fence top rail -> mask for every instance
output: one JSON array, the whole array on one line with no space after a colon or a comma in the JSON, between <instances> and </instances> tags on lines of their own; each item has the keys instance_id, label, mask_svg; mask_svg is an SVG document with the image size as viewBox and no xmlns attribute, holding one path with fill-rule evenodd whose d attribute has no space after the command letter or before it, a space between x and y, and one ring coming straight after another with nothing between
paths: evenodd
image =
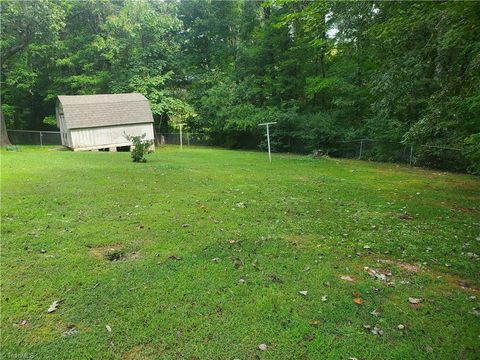
<instances>
[{"instance_id":1,"label":"fence top rail","mask_svg":"<svg viewBox=\"0 0 480 360\"><path fill-rule=\"evenodd\" d=\"M398 144L406 146L424 147L441 149L445 150L462 151L462 149L460 148L449 147L443 146L431 145L415 144L398 142L385 140L365 139L353 139L355 140L336 141L336 143L345 143L366 142L381 142L385 143Z\"/></svg>"},{"instance_id":2,"label":"fence top rail","mask_svg":"<svg viewBox=\"0 0 480 360\"><path fill-rule=\"evenodd\" d=\"M450 150L458 151L462 151L462 149L458 148L446 147L442 146L428 145L417 145L420 147L425 147L434 148Z\"/></svg>"},{"instance_id":3,"label":"fence top rail","mask_svg":"<svg viewBox=\"0 0 480 360\"><path fill-rule=\"evenodd\" d=\"M359 139L340 141L336 141L336 143L347 143L356 142L360 142L364 141L364 142L368 141L373 142L380 142L389 143L407 145L411 145L409 144L387 140L371 139L366 138L364 139Z\"/></svg>"},{"instance_id":4,"label":"fence top rail","mask_svg":"<svg viewBox=\"0 0 480 360\"><path fill-rule=\"evenodd\" d=\"M348 140L340 141L336 141L336 143L349 143L354 142L365 141L368 139L355 139L353 140Z\"/></svg>"},{"instance_id":5,"label":"fence top rail","mask_svg":"<svg viewBox=\"0 0 480 360\"><path fill-rule=\"evenodd\" d=\"M46 133L59 134L62 132L58 131L54 131L38 130L33 130L13 129L7 129L7 132L12 132L31 133ZM185 132L183 132L183 133L183 134L196 135L206 135L206 133ZM155 132L156 134L161 135L177 135L181 134L179 132L175 133L163 133Z\"/></svg>"},{"instance_id":6,"label":"fence top rail","mask_svg":"<svg viewBox=\"0 0 480 360\"><path fill-rule=\"evenodd\" d=\"M172 133L168 133L156 132L156 134L163 135L179 135L180 133L181 132ZM202 133L188 132L182 132L182 134L186 134L187 133L197 135L206 135L206 133Z\"/></svg>"},{"instance_id":7,"label":"fence top rail","mask_svg":"<svg viewBox=\"0 0 480 360\"><path fill-rule=\"evenodd\" d=\"M51 133L60 134L60 131L53 131L35 130L21 130L11 129L7 129L7 132L22 132L39 133Z\"/></svg>"},{"instance_id":8,"label":"fence top rail","mask_svg":"<svg viewBox=\"0 0 480 360\"><path fill-rule=\"evenodd\" d=\"M372 142L380 142L396 144L401 144L405 146L425 147L429 148L433 148L447 150L458 151L462 151L462 148L447 147L443 146L431 145L411 144L391 141L385 140L379 140L364 138L366 139L357 139L340 141L336 141L336 143L348 143L363 142L367 141ZM7 129L7 132L33 133L43 134L41 133L59 134L62 132L58 131L33 130L13 129ZM165 133L155 132L156 135L174 135L179 136L180 134L179 132L175 133ZM205 133L185 132L184 135L209 135Z\"/></svg>"}]
</instances>

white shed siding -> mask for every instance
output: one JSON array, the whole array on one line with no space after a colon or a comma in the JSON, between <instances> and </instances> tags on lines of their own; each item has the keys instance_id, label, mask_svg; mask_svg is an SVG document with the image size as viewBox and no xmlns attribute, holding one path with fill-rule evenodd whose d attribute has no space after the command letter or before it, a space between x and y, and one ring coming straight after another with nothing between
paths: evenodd
<instances>
[{"instance_id":1,"label":"white shed siding","mask_svg":"<svg viewBox=\"0 0 480 360\"><path fill-rule=\"evenodd\" d=\"M81 150L82 149L86 149L105 148L119 146L127 146L132 144L125 138L125 134L132 136L140 136L146 133L146 140L154 140L153 124L149 123L143 124L134 124L111 126L106 127L84 128L74 129L70 130L71 134L72 148Z\"/></svg>"},{"instance_id":2,"label":"white shed siding","mask_svg":"<svg viewBox=\"0 0 480 360\"><path fill-rule=\"evenodd\" d=\"M60 130L62 145L69 147L72 147L72 141L70 132L67 127L65 123L65 119L62 105L58 104L56 108L56 114L58 126Z\"/></svg>"}]
</instances>

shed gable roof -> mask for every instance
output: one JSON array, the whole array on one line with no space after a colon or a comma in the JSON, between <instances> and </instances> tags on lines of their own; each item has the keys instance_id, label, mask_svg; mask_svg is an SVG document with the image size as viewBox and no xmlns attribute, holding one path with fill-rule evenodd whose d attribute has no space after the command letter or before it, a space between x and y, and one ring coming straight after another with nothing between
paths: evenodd
<instances>
[{"instance_id":1,"label":"shed gable roof","mask_svg":"<svg viewBox=\"0 0 480 360\"><path fill-rule=\"evenodd\" d=\"M65 122L67 129L111 126L118 125L142 123L153 123L153 118L148 101L142 94L136 93L131 93L127 94L111 94L89 95L58 96L58 99L63 109Z\"/></svg>"}]
</instances>

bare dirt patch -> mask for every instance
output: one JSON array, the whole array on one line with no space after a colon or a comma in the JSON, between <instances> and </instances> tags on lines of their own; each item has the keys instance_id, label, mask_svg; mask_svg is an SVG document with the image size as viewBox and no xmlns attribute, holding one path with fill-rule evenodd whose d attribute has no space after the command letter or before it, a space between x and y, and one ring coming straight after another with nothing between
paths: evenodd
<instances>
[{"instance_id":1,"label":"bare dirt patch","mask_svg":"<svg viewBox=\"0 0 480 360\"><path fill-rule=\"evenodd\" d=\"M480 289L474 286L473 285L457 276L445 273L423 268L417 265L396 260L384 259L377 259L377 262L384 264L390 264L398 266L398 267L411 273L424 273L434 278L443 278L449 284L454 287L458 287L471 292L480 293Z\"/></svg>"},{"instance_id":2,"label":"bare dirt patch","mask_svg":"<svg viewBox=\"0 0 480 360\"><path fill-rule=\"evenodd\" d=\"M462 213L471 213L478 212L478 209L474 208L460 207L454 207L453 206L452 211L454 211Z\"/></svg>"},{"instance_id":3,"label":"bare dirt patch","mask_svg":"<svg viewBox=\"0 0 480 360\"><path fill-rule=\"evenodd\" d=\"M88 249L88 251L89 255L97 259L104 259L105 255L109 252L118 251L122 249L122 245L113 244L112 245L108 245L97 247L92 247Z\"/></svg>"},{"instance_id":4,"label":"bare dirt patch","mask_svg":"<svg viewBox=\"0 0 480 360\"><path fill-rule=\"evenodd\" d=\"M404 270L417 273L421 271L421 268L417 265L409 263L398 261L391 260L387 259L378 259L377 262L384 264L393 264L399 267Z\"/></svg>"},{"instance_id":5,"label":"bare dirt patch","mask_svg":"<svg viewBox=\"0 0 480 360\"><path fill-rule=\"evenodd\" d=\"M473 180L467 179L461 180L448 178L444 180L446 181L445 182L453 188L459 188L465 190L478 192L479 183L478 183L477 179L471 179Z\"/></svg>"},{"instance_id":6,"label":"bare dirt patch","mask_svg":"<svg viewBox=\"0 0 480 360\"><path fill-rule=\"evenodd\" d=\"M454 286L458 287L464 290L475 293L480 293L480 288L474 286L470 283L456 276L452 275L443 275L444 279L450 284Z\"/></svg>"}]
</instances>

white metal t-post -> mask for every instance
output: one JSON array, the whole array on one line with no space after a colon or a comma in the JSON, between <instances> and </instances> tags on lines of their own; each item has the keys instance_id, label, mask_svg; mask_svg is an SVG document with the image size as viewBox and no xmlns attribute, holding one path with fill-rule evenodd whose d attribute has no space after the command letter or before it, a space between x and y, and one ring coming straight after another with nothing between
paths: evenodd
<instances>
[{"instance_id":1,"label":"white metal t-post","mask_svg":"<svg viewBox=\"0 0 480 360\"><path fill-rule=\"evenodd\" d=\"M278 123L276 122L270 122L266 123L262 123L257 126L266 126L267 140L268 148L269 162L271 162L271 149L270 142L269 125L272 125Z\"/></svg>"},{"instance_id":2,"label":"white metal t-post","mask_svg":"<svg viewBox=\"0 0 480 360\"><path fill-rule=\"evenodd\" d=\"M183 125L187 125L183 123L181 123L180 125L179 123L180 129L180 148L183 149L183 142L182 129Z\"/></svg>"}]
</instances>

